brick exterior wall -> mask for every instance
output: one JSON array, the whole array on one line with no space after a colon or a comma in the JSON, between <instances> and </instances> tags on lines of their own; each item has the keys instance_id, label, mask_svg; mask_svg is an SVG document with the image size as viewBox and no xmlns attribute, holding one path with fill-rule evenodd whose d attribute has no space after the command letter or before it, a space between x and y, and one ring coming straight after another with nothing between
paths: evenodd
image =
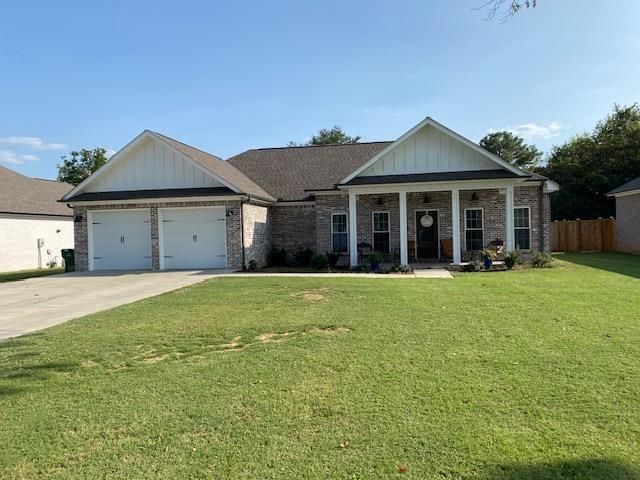
<instances>
[{"instance_id":1,"label":"brick exterior wall","mask_svg":"<svg viewBox=\"0 0 640 480\"><path fill-rule=\"evenodd\" d=\"M316 208L312 205L280 206L271 208L271 215L272 229L271 244L275 247L280 248L284 248L289 256L300 250L308 249L317 252L316 220Z\"/></svg>"},{"instance_id":2,"label":"brick exterior wall","mask_svg":"<svg viewBox=\"0 0 640 480\"><path fill-rule=\"evenodd\" d=\"M331 213L348 213L348 195L319 195L316 199L316 251L319 253L332 252L331 229Z\"/></svg>"},{"instance_id":3,"label":"brick exterior wall","mask_svg":"<svg viewBox=\"0 0 640 480\"><path fill-rule=\"evenodd\" d=\"M468 251L466 245L466 231L465 210L473 208L483 208L483 244L486 245L495 240L501 240L506 243L506 195L501 193L496 189L483 189L479 190L460 190L460 225L462 254L463 260L468 260L473 252ZM475 193L477 200L471 200Z\"/></svg>"},{"instance_id":4,"label":"brick exterior wall","mask_svg":"<svg viewBox=\"0 0 640 480\"><path fill-rule=\"evenodd\" d=\"M616 197L616 208L617 250L632 253L640 253L640 193L638 194L620 196Z\"/></svg>"},{"instance_id":5,"label":"brick exterior wall","mask_svg":"<svg viewBox=\"0 0 640 480\"><path fill-rule=\"evenodd\" d=\"M236 270L242 268L242 262L240 206L240 201L202 201L198 202L174 202L160 203L156 202L134 203L102 205L86 205L74 206L74 216L81 215L82 221L74 223L75 251L75 262L77 271L88 271L88 240L87 211L92 210L111 210L141 208L148 208L151 213L150 237L152 250L152 267L155 271L160 266L159 253L158 216L158 208L213 206L225 206L227 214L226 223L227 257L227 267Z\"/></svg>"},{"instance_id":6,"label":"brick exterior wall","mask_svg":"<svg viewBox=\"0 0 640 480\"><path fill-rule=\"evenodd\" d=\"M251 260L255 260L258 267L266 266L267 260L267 256L271 245L272 223L271 219L273 208L260 205L245 203L243 206L243 213L245 257L245 263L248 265Z\"/></svg>"},{"instance_id":7,"label":"brick exterior wall","mask_svg":"<svg viewBox=\"0 0 640 480\"><path fill-rule=\"evenodd\" d=\"M150 233L152 250L152 269L157 270L160 265L159 254L158 209L170 207L225 206L227 211L226 227L228 269L242 269L241 237L244 236L245 262L255 259L259 266L265 265L271 246L283 248L291 255L299 250L309 248L319 253L331 252L331 213L348 213L348 194L318 195L316 205L267 207L248 203L243 205L244 226L241 228L240 201L213 201L160 203L154 202L74 207L74 215L82 216L82 221L74 224L76 268L80 271L88 270L88 247L87 210L149 208L151 217ZM461 244L464 260L469 258L465 248L465 208L483 207L484 219L484 244L496 239L506 240L506 198L496 189L488 190L460 191ZM357 196L358 242L373 244L372 214L376 211L389 212L390 230L390 261L396 261L400 248L399 215L399 194ZM440 240L452 238L451 192L407 193L407 212L408 240L416 240L416 210L438 210ZM539 206L539 186L524 186L514 188L514 206L529 206L531 217L531 252L540 249ZM548 194L543 194L545 251L550 249L550 203ZM617 215L633 215L632 201L626 202L617 202L624 211ZM635 221L631 236L640 237L637 203L636 199ZM428 202L424 202L425 193L429 197ZM471 200L474 192L478 200ZM526 259L531 253L523 252ZM378 198L382 198L382 205L378 204Z\"/></svg>"},{"instance_id":8,"label":"brick exterior wall","mask_svg":"<svg viewBox=\"0 0 640 480\"><path fill-rule=\"evenodd\" d=\"M465 246L465 208L482 208L484 221L484 245L494 240L506 241L506 196L497 189L460 190L460 226L463 260L469 259L470 255ZM389 211L390 227L390 248L392 260L395 252L399 252L400 241L399 228L399 201L398 194L372 194L357 196L358 242L373 243L372 213L376 211ZM407 240L416 240L416 211L425 210L438 210L440 240L452 239L451 191L407 193ZM316 218L317 252L326 252L331 250L331 213L348 213L348 194L318 196L316 202ZM523 258L529 258L533 252L540 249L540 236L539 185L514 187L514 207L530 207L531 252L522 251ZM550 251L550 203L548 194L543 195L544 220L544 249ZM429 197L428 202L424 202L425 194ZM378 204L378 198L382 198L382 205ZM478 200L472 199L474 192Z\"/></svg>"}]
</instances>

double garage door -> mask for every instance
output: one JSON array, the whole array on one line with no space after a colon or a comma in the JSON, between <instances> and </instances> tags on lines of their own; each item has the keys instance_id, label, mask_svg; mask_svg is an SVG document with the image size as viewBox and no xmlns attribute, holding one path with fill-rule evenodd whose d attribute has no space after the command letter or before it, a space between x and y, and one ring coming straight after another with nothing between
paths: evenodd
<instances>
[{"instance_id":1,"label":"double garage door","mask_svg":"<svg viewBox=\"0 0 640 480\"><path fill-rule=\"evenodd\" d=\"M225 210L222 206L210 208L177 208L159 209L158 220L160 269L193 269L226 268L226 233ZM146 270L152 268L151 220L149 209L137 209L133 210L92 211L90 222L90 270Z\"/></svg>"}]
</instances>

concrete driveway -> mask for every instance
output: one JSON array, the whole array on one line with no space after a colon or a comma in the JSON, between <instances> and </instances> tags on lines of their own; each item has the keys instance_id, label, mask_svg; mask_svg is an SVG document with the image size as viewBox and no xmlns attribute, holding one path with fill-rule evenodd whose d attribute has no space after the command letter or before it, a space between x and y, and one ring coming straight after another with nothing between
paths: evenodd
<instances>
[{"instance_id":1,"label":"concrete driveway","mask_svg":"<svg viewBox=\"0 0 640 480\"><path fill-rule=\"evenodd\" d=\"M166 272L121 272L69 273L29 279L14 282L0 283L0 339L12 337L49 327L75 318L139 300L200 282L218 275L223 271L170 271Z\"/></svg>"}]
</instances>

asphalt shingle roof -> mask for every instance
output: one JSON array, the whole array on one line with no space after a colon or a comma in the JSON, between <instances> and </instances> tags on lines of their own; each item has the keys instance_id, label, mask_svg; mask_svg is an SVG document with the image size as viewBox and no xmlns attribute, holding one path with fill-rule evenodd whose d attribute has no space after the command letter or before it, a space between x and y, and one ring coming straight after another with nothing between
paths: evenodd
<instances>
[{"instance_id":1,"label":"asphalt shingle roof","mask_svg":"<svg viewBox=\"0 0 640 480\"><path fill-rule=\"evenodd\" d=\"M638 177L620 186L609 192L607 195L612 195L626 192L636 190L640 190L640 177Z\"/></svg>"},{"instance_id":2,"label":"asphalt shingle roof","mask_svg":"<svg viewBox=\"0 0 640 480\"><path fill-rule=\"evenodd\" d=\"M74 187L67 183L28 177L0 165L0 213L39 215L72 216L72 210L62 203L56 201Z\"/></svg>"},{"instance_id":3,"label":"asphalt shingle roof","mask_svg":"<svg viewBox=\"0 0 640 480\"><path fill-rule=\"evenodd\" d=\"M372 142L352 144L252 149L230 158L226 161L251 178L274 197L284 201L304 200L310 197L306 190L316 190L333 189L335 185L393 142Z\"/></svg>"}]
</instances>

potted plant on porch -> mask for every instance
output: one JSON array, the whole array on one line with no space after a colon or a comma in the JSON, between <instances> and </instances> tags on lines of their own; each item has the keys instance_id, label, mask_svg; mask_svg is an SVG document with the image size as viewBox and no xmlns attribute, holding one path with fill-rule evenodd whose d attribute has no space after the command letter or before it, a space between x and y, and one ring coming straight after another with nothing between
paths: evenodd
<instances>
[{"instance_id":1,"label":"potted plant on porch","mask_svg":"<svg viewBox=\"0 0 640 480\"><path fill-rule=\"evenodd\" d=\"M493 264L493 262L497 257L495 250L485 247L479 252L483 262L483 265L486 270L490 270Z\"/></svg>"},{"instance_id":2,"label":"potted plant on porch","mask_svg":"<svg viewBox=\"0 0 640 480\"><path fill-rule=\"evenodd\" d=\"M377 271L379 268L380 262L381 264L384 260L384 256L379 252L374 252L368 255L368 261L370 265L372 271Z\"/></svg>"}]
</instances>

